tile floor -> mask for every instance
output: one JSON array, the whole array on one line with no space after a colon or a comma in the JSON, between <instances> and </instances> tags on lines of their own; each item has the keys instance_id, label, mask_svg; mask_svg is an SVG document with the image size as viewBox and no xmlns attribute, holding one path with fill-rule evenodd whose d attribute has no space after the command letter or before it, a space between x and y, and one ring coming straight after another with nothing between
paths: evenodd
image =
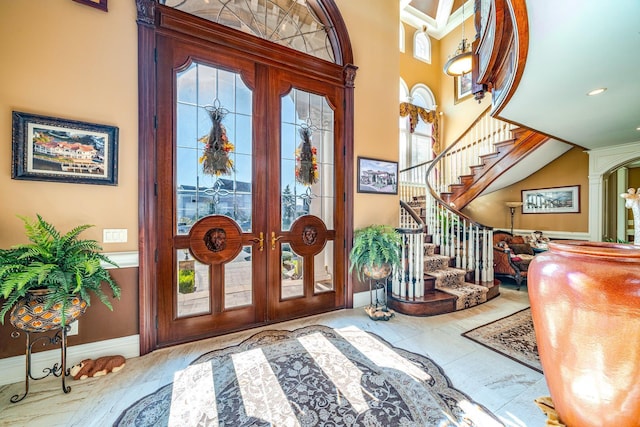
<instances>
[{"instance_id":1,"label":"tile floor","mask_svg":"<svg viewBox=\"0 0 640 427\"><path fill-rule=\"evenodd\" d=\"M398 347L426 355L440 365L455 387L499 416L507 427L536 427L544 425L546 418L533 402L535 398L549 395L543 375L461 336L463 332L513 313L529 305L525 287L519 292L508 286L503 286L499 297L480 306L446 315L420 318L398 315L387 322L370 320L360 308L329 313L269 326L260 329L292 329L313 324L322 324L336 328L355 326L375 333ZM198 356L210 350L235 344L259 330L255 329L160 350L141 357L130 359L122 371L102 377L76 381L70 378L67 384L73 388L69 394L62 393L59 378L54 378L31 382L30 392L24 400L15 404L9 402L10 397L23 391L23 382L0 387L0 426L52 427L57 426L111 426L121 412L137 400L171 381L175 372L185 367Z\"/></svg>"}]
</instances>

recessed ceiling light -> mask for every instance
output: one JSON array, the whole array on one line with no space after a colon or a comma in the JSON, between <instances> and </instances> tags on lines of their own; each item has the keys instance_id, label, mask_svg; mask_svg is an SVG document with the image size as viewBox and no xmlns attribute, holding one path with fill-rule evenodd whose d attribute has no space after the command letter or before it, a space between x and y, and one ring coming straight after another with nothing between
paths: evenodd
<instances>
[{"instance_id":1,"label":"recessed ceiling light","mask_svg":"<svg viewBox=\"0 0 640 427\"><path fill-rule=\"evenodd\" d=\"M587 93L588 96L592 96L600 94L606 91L608 89L606 88L597 88L599 89L595 89Z\"/></svg>"},{"instance_id":2,"label":"recessed ceiling light","mask_svg":"<svg viewBox=\"0 0 640 427\"><path fill-rule=\"evenodd\" d=\"M640 126L635 129L639 131L640 131Z\"/></svg>"}]
</instances>

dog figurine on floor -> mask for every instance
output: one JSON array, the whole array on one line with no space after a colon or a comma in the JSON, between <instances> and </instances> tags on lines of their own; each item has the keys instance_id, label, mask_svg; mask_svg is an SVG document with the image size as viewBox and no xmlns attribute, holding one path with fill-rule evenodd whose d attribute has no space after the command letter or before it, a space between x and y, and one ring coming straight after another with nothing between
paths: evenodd
<instances>
[{"instance_id":1,"label":"dog figurine on floor","mask_svg":"<svg viewBox=\"0 0 640 427\"><path fill-rule=\"evenodd\" d=\"M86 359L75 365L70 368L70 375L76 380L106 375L111 372L116 372L122 369L125 365L125 358L119 354L115 356L106 356L95 359Z\"/></svg>"}]
</instances>

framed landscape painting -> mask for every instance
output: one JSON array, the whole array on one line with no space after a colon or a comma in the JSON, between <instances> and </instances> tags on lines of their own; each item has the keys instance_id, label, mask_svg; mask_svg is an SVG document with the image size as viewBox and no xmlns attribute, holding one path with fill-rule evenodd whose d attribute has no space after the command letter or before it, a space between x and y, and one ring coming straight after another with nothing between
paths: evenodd
<instances>
[{"instance_id":1,"label":"framed landscape painting","mask_svg":"<svg viewBox=\"0 0 640 427\"><path fill-rule=\"evenodd\" d=\"M397 186L398 166L397 162L362 157L358 157L358 192L363 193L396 194L398 190Z\"/></svg>"},{"instance_id":2,"label":"framed landscape painting","mask_svg":"<svg viewBox=\"0 0 640 427\"><path fill-rule=\"evenodd\" d=\"M543 213L580 213L580 185L574 186L558 187L528 190L522 190L522 199L523 203L522 210L522 214Z\"/></svg>"},{"instance_id":3,"label":"framed landscape painting","mask_svg":"<svg viewBox=\"0 0 640 427\"><path fill-rule=\"evenodd\" d=\"M12 179L35 180L92 184L117 185L118 128L113 126L69 120L14 111L12 115L13 119L12 164Z\"/></svg>"}]
</instances>

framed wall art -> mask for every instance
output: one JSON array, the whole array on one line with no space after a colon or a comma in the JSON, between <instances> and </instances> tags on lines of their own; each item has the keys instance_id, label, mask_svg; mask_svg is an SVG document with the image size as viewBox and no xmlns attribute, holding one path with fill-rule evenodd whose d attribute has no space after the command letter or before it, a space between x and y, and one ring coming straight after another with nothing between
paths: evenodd
<instances>
[{"instance_id":1,"label":"framed wall art","mask_svg":"<svg viewBox=\"0 0 640 427\"><path fill-rule=\"evenodd\" d=\"M117 185L118 127L82 122L13 111L12 115L13 125L12 158L12 179L34 180L91 184Z\"/></svg>"},{"instance_id":2,"label":"framed wall art","mask_svg":"<svg viewBox=\"0 0 640 427\"><path fill-rule=\"evenodd\" d=\"M580 213L580 185L574 186L560 187L526 190L522 190L522 202L523 200L522 213L525 214L554 213Z\"/></svg>"},{"instance_id":3,"label":"framed wall art","mask_svg":"<svg viewBox=\"0 0 640 427\"><path fill-rule=\"evenodd\" d=\"M106 12L108 11L107 6L107 0L74 0L74 1L79 3L97 8Z\"/></svg>"},{"instance_id":4,"label":"framed wall art","mask_svg":"<svg viewBox=\"0 0 640 427\"><path fill-rule=\"evenodd\" d=\"M460 76L454 76L454 103L456 104L468 98L472 95L472 73L471 71Z\"/></svg>"},{"instance_id":5,"label":"framed wall art","mask_svg":"<svg viewBox=\"0 0 640 427\"><path fill-rule=\"evenodd\" d=\"M362 157L358 157L358 192L363 193L392 194L397 194L398 190L397 184L398 180L398 163L396 162Z\"/></svg>"}]
</instances>

